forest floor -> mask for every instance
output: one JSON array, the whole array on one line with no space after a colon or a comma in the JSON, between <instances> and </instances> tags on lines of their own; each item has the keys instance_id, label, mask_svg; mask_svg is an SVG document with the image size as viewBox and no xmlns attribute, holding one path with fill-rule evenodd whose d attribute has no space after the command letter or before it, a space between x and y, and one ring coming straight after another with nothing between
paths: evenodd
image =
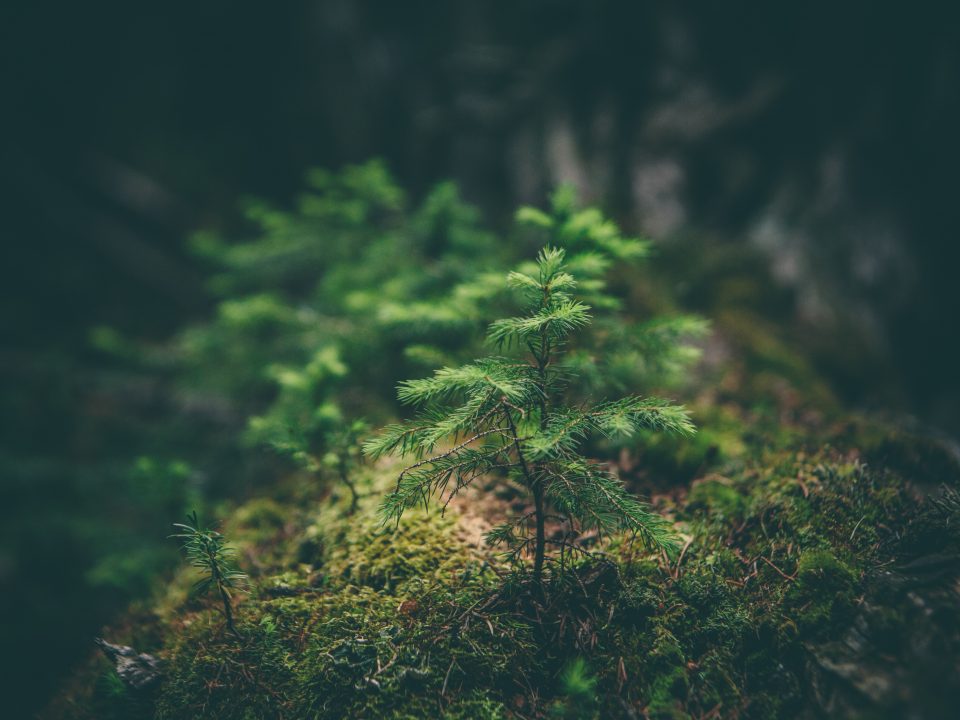
<instances>
[{"instance_id":1,"label":"forest floor","mask_svg":"<svg viewBox=\"0 0 960 720\"><path fill-rule=\"evenodd\" d=\"M684 541L682 552L671 559L625 537L580 538L587 555L552 559L543 589L482 539L499 517L527 510L523 492L492 478L447 507L412 511L396 526L381 526L375 509L398 472L393 463L364 468L355 479L365 494L353 515L343 488L322 489L313 477L295 474L278 483L275 492L232 508L222 526L252 584L234 603L241 640L230 635L214 602L190 595L194 575L187 569L104 631L104 638L160 657L163 677L149 689L134 691L122 684L109 661L94 649L44 714L48 718L544 718L947 718L960 700L960 476L955 457L935 440L844 411L804 363L750 323L728 318L712 341L691 408L701 432L691 442L648 437L615 463L621 477L672 522Z\"/></svg>"}]
</instances>

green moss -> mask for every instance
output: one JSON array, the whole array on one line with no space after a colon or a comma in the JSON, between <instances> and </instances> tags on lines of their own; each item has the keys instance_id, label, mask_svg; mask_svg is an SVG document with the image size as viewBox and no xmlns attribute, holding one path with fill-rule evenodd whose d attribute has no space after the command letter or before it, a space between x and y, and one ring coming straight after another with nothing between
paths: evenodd
<instances>
[{"instance_id":1,"label":"green moss","mask_svg":"<svg viewBox=\"0 0 960 720\"><path fill-rule=\"evenodd\" d=\"M652 686L650 700L646 708L646 713L650 718L658 720L685 720L692 716L683 709L689 689L689 684L685 670L679 666L669 672L658 676Z\"/></svg>"},{"instance_id":2,"label":"green moss","mask_svg":"<svg viewBox=\"0 0 960 720\"><path fill-rule=\"evenodd\" d=\"M235 533L251 534L269 537L283 526L290 518L290 509L270 498L259 498L248 502L238 508L231 516L230 529Z\"/></svg>"},{"instance_id":3,"label":"green moss","mask_svg":"<svg viewBox=\"0 0 960 720\"><path fill-rule=\"evenodd\" d=\"M361 584L389 592L400 592L412 584L420 587L452 577L454 573L466 571L471 559L471 553L454 534L456 520L453 514L443 517L438 512L412 511L398 526L384 526L376 515L369 512L361 512L352 517L350 524L341 524L334 529L320 530L324 547L329 548L323 559L322 569L330 581Z\"/></svg>"},{"instance_id":4,"label":"green moss","mask_svg":"<svg viewBox=\"0 0 960 720\"><path fill-rule=\"evenodd\" d=\"M746 507L746 498L727 482L715 479L706 479L693 483L688 497L687 508L691 510L701 510L710 514L719 513L725 520L736 520L742 516Z\"/></svg>"},{"instance_id":5,"label":"green moss","mask_svg":"<svg viewBox=\"0 0 960 720\"><path fill-rule=\"evenodd\" d=\"M856 572L829 550L812 549L803 552L797 564L796 582L787 594L787 603L797 611L794 621L801 631L814 636L824 637L836 632L837 624L847 619L855 599L858 577Z\"/></svg>"},{"instance_id":6,"label":"green moss","mask_svg":"<svg viewBox=\"0 0 960 720\"><path fill-rule=\"evenodd\" d=\"M682 557L670 561L619 539L605 545L618 565L582 563L568 581L551 583L546 599L531 598L508 569L466 541L461 518L453 508L444 518L435 510L410 512L397 527L379 525L374 493L348 518L336 502L255 501L237 509L225 523L239 547L259 561L252 593L237 600L236 611L244 642L230 638L213 603L188 598L190 575L184 572L167 587L141 637L127 640L149 649L160 648L169 671L157 698L146 702L159 718L390 717L495 718L552 713L555 717L623 717L627 706L637 716L669 719L708 716L772 719L823 714L811 686L811 649L844 635L864 606L872 608L864 621L876 648L894 655L908 646L916 609L897 587L872 582L869 570L937 548L951 548L957 540L937 506L916 506L898 474L862 464L855 453L824 446L813 452L763 443L747 460L726 462L719 473L697 481L675 502L659 500L690 540ZM131 717L132 699L101 662L90 675L73 717ZM560 679L574 657L590 668L596 703L572 700ZM393 479L391 468L370 474L375 494Z\"/></svg>"},{"instance_id":7,"label":"green moss","mask_svg":"<svg viewBox=\"0 0 960 720\"><path fill-rule=\"evenodd\" d=\"M675 718L697 716L718 707L734 713L749 705L749 717L778 717L797 704L804 667L802 644L846 623L861 581L846 556L861 547L849 538L858 518L868 511L871 524L896 511L899 495L891 481L883 481L829 452L825 455L782 453L764 457L763 464L694 483L682 509L696 541L688 548L682 569L673 578L660 562L645 560L629 567L628 579L610 598L613 622L597 631L597 643L585 658L597 671L601 716L617 707L613 699L622 692L651 717ZM382 528L369 502L348 521L324 507L297 543L310 548L311 568L277 573L271 580L283 588L307 590L293 597L261 598L249 616L244 602L241 622L265 646L262 653L287 660L274 666L275 691L297 712L322 717L357 716L400 717L437 714L436 697L447 681L447 716L485 713L497 718L521 691L515 669L525 667L527 682L542 682L560 672L569 649L545 647L541 629L505 610L488 618L495 631L480 621L464 630L424 637L456 608L468 608L497 586L496 576L484 571L474 551L459 539L457 514L412 513L396 528ZM220 666L186 663L187 677L207 676ZM234 674L228 695L243 697L250 689ZM579 622L605 612L603 594L593 594L596 605ZM176 684L181 701L205 685ZM218 624L209 617L199 628L216 636ZM571 705L561 694L551 705L558 713ZM722 539L736 530L735 553ZM619 680L621 658L628 681L624 688ZM185 648L205 643L193 637ZM865 531L862 521L853 538Z\"/></svg>"},{"instance_id":8,"label":"green moss","mask_svg":"<svg viewBox=\"0 0 960 720\"><path fill-rule=\"evenodd\" d=\"M207 717L216 719L289 717L504 718L504 700L517 694L516 664L535 667L531 629L504 613L487 615L483 623L448 625L457 608L469 608L490 593L495 575L482 569L471 551L458 536L457 514L441 517L438 512L412 512L399 527L381 527L372 498L365 500L356 514L346 518L335 505L322 505L311 521L285 542L309 557L309 563L280 561L281 553L268 554L277 564L259 575L255 592L238 603L236 611L242 642L224 633L222 620L213 606L189 600L171 585L173 611L166 629L165 658L169 670L156 704L157 718ZM228 523L241 547L266 540L264 530L272 525L274 534L290 533L291 519L304 515L274 503L258 501L239 508Z\"/></svg>"}]
</instances>

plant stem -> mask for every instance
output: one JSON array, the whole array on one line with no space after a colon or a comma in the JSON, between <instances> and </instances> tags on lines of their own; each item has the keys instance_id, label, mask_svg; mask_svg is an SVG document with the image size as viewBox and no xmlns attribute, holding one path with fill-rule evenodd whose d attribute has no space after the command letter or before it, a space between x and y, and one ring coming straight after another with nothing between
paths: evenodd
<instances>
[{"instance_id":1,"label":"plant stem","mask_svg":"<svg viewBox=\"0 0 960 720\"><path fill-rule=\"evenodd\" d=\"M227 625L229 631L240 640L241 635L235 626L232 611L229 594L226 591L222 584L218 582L218 588L220 593Z\"/></svg>"},{"instance_id":2,"label":"plant stem","mask_svg":"<svg viewBox=\"0 0 960 720\"><path fill-rule=\"evenodd\" d=\"M233 616L229 593L226 590L219 566L216 561L215 557L207 551L210 557L210 568L213 580L219 592L228 629L236 638L240 639L241 635L235 626Z\"/></svg>"},{"instance_id":3,"label":"plant stem","mask_svg":"<svg viewBox=\"0 0 960 720\"><path fill-rule=\"evenodd\" d=\"M349 478L345 462L340 460L338 464L340 477L343 484L347 486L351 494L351 504L349 510L349 514L353 514L356 510L358 505L359 496L354 483Z\"/></svg>"},{"instance_id":4,"label":"plant stem","mask_svg":"<svg viewBox=\"0 0 960 720\"><path fill-rule=\"evenodd\" d=\"M538 480L532 483L535 507L536 536L535 543L534 577L537 584L542 586L542 574L545 552L545 507L542 483ZM548 421L547 368L550 362L551 346L546 329L540 332L540 345L539 352L533 352L536 360L541 394L540 401L540 413L539 424L541 432L545 431ZM548 306L551 299L550 289L545 289L542 306ZM515 429L510 422L516 438ZM519 443L516 448L519 454Z\"/></svg>"},{"instance_id":5,"label":"plant stem","mask_svg":"<svg viewBox=\"0 0 960 720\"><path fill-rule=\"evenodd\" d=\"M516 427L509 409L503 408L506 417L520 466L528 485L533 492L535 505L536 534L534 564L534 579L537 585L542 585L542 573L545 551L545 520L543 492L539 482L534 479L520 446Z\"/></svg>"},{"instance_id":6,"label":"plant stem","mask_svg":"<svg viewBox=\"0 0 960 720\"><path fill-rule=\"evenodd\" d=\"M536 535L534 569L534 578L538 585L542 583L542 571L544 562L545 550L545 517L543 491L539 481L533 485L533 490L535 505Z\"/></svg>"}]
</instances>

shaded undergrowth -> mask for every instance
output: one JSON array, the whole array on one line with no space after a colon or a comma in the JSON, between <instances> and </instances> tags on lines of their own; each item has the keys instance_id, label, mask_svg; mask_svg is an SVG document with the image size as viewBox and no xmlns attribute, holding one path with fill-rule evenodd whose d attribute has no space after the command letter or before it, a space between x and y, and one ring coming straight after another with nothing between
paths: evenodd
<instances>
[{"instance_id":1,"label":"shaded undergrowth","mask_svg":"<svg viewBox=\"0 0 960 720\"><path fill-rule=\"evenodd\" d=\"M721 349L707 352L707 369L692 409L704 431L684 443L643 438L634 447L594 449L616 460L618 473L673 523L685 542L676 558L648 551L622 537L579 539L590 555L550 566L544 591L480 543L481 533L506 512L529 512L522 498L507 492L460 498L446 512L414 510L396 526L381 527L374 508L395 477L395 467L365 467L353 478L362 498L355 514L345 493L322 496L309 477L291 477L267 497L224 511L223 532L237 545L239 565L251 575L252 591L234 606L242 643L226 632L221 612L188 592L193 576L183 571L152 602L139 604L103 634L108 638L158 655L164 662L164 682L146 696L127 691L105 659L93 653L45 714L52 718L623 718L945 718L960 699L960 634L957 616L960 563L960 478L954 458L934 442L841 413L806 368L784 361L790 351L772 339L760 344L728 322ZM710 369L712 351L723 360Z\"/></svg>"}]
</instances>

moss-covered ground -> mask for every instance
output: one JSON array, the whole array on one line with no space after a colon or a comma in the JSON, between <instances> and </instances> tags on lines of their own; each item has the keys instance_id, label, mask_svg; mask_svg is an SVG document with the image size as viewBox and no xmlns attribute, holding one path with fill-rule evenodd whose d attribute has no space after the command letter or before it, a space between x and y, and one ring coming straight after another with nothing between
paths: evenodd
<instances>
[{"instance_id":1,"label":"moss-covered ground","mask_svg":"<svg viewBox=\"0 0 960 720\"><path fill-rule=\"evenodd\" d=\"M685 543L676 558L654 554L622 537L591 544L592 556L554 568L542 592L478 540L489 517L510 510L517 498L478 492L448 509L410 512L397 527L378 524L376 503L397 472L393 466L366 467L355 480L366 495L352 516L347 495L303 475L286 479L272 496L224 510L224 531L236 546L240 564L251 576L250 592L237 596L235 610L242 641L228 634L215 602L190 596L191 572L174 576L153 601L134 607L104 635L161 657L165 676L154 690L138 694L124 687L107 660L94 652L47 711L47 717L94 718L688 718L952 717L960 697L960 615L957 602L960 559L960 505L956 462L939 444L840 411L811 373L774 342L750 340L754 327L744 322L742 336L729 329L720 365L705 370L693 408L702 432L690 443L643 440L620 453L620 474L674 522Z\"/></svg>"}]
</instances>

